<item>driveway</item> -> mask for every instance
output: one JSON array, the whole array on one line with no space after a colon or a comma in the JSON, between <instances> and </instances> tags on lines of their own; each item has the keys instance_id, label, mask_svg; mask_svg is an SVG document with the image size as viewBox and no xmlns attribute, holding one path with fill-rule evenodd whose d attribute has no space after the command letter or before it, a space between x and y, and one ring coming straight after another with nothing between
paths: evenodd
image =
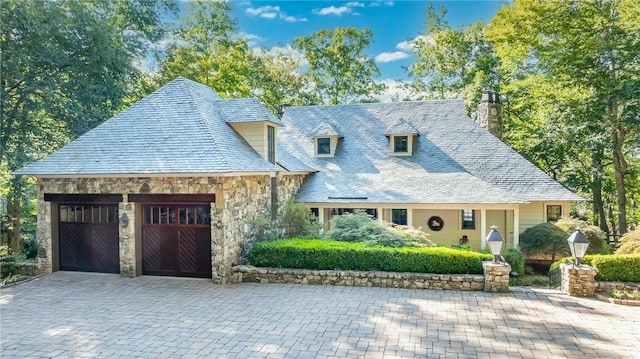
<instances>
[{"instance_id":1,"label":"driveway","mask_svg":"<svg viewBox=\"0 0 640 359\"><path fill-rule=\"evenodd\" d=\"M272 284L238 284L219 286L207 280L153 277L121 278L117 275L64 272L56 272L0 291L0 358L75 358L84 357L107 358L474 358L570 358L640 358L640 307L619 306L590 299L568 297L555 290L513 288L507 295L472 292Z\"/></svg>"}]
</instances>

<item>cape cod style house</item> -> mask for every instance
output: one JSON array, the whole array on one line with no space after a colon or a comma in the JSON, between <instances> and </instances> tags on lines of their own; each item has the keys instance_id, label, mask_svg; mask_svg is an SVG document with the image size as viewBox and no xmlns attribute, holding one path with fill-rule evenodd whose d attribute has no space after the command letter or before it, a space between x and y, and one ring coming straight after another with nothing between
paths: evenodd
<instances>
[{"instance_id":1,"label":"cape cod style house","mask_svg":"<svg viewBox=\"0 0 640 359\"><path fill-rule=\"evenodd\" d=\"M567 214L569 202L581 199L545 174L485 129L500 134L500 106L488 92L480 108L482 126L465 116L462 101L440 101L285 108L282 119L275 117L255 99L223 99L208 87L179 77L51 155L21 169L13 174L36 176L38 185L37 232L41 272L64 270L111 272L131 277L144 274L211 278L219 284L231 279L231 267L239 261L241 244L251 218L267 214L272 208L291 199L308 204L328 227L331 216L361 208L380 220L422 228L434 242L454 245L466 240L475 249L482 248L489 226L496 224L511 246L518 245L518 234L526 227Z\"/></svg>"}]
</instances>

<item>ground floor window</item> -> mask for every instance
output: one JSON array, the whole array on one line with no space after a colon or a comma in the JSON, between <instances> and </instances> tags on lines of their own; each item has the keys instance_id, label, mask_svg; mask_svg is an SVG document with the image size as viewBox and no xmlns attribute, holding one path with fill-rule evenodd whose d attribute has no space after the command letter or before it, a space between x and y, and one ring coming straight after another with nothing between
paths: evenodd
<instances>
[{"instance_id":1,"label":"ground floor window","mask_svg":"<svg viewBox=\"0 0 640 359\"><path fill-rule=\"evenodd\" d=\"M470 230L474 230L476 226L475 223L475 210L465 209L461 211L462 221L462 229Z\"/></svg>"},{"instance_id":2,"label":"ground floor window","mask_svg":"<svg viewBox=\"0 0 640 359\"><path fill-rule=\"evenodd\" d=\"M356 211L362 211L369 215L372 219L377 219L378 213L377 214L377 209L373 209L347 208L335 208L331 210L331 212L332 216L339 215L347 214L348 213L352 213Z\"/></svg>"},{"instance_id":3,"label":"ground floor window","mask_svg":"<svg viewBox=\"0 0 640 359\"><path fill-rule=\"evenodd\" d=\"M392 223L399 225L407 225L407 209L392 209Z\"/></svg>"},{"instance_id":4,"label":"ground floor window","mask_svg":"<svg viewBox=\"0 0 640 359\"><path fill-rule=\"evenodd\" d=\"M560 205L547 205L546 209L547 211L547 222L555 222L562 218L562 206Z\"/></svg>"}]
</instances>

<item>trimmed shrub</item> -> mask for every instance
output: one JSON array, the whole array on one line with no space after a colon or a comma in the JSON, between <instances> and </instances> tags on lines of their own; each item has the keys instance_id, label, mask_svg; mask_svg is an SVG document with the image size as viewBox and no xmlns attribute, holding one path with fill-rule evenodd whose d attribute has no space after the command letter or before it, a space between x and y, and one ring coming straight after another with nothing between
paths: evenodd
<instances>
[{"instance_id":1,"label":"trimmed shrub","mask_svg":"<svg viewBox=\"0 0 640 359\"><path fill-rule=\"evenodd\" d=\"M400 248L377 246L369 246L364 243L347 243L338 241L322 240L289 239L287 240L265 241L255 245L249 252L249 260L252 265L259 267L276 267L321 270L350 270L406 272L450 274L469 274L482 273L482 261L491 259L490 255L466 251L460 251L448 248L434 247L425 248L411 247Z\"/></svg>"},{"instance_id":2,"label":"trimmed shrub","mask_svg":"<svg viewBox=\"0 0 640 359\"><path fill-rule=\"evenodd\" d=\"M567 237L573 233L576 228L580 228L582 233L587 237L590 243L586 254L610 254L609 246L607 242L607 236L605 232L597 226L590 225L586 222L578 219L566 218L562 218L554 224L566 232Z\"/></svg>"},{"instance_id":3,"label":"trimmed shrub","mask_svg":"<svg viewBox=\"0 0 640 359\"><path fill-rule=\"evenodd\" d=\"M626 255L587 255L582 259L581 263L594 267L597 272L595 280L602 281L638 282L640 282L640 255L636 254L630 254ZM558 268L560 264L566 262L564 258L551 264L550 271ZM573 260L573 257L569 257L568 260Z\"/></svg>"},{"instance_id":4,"label":"trimmed shrub","mask_svg":"<svg viewBox=\"0 0 640 359\"><path fill-rule=\"evenodd\" d=\"M619 245L614 254L640 254L640 228L627 233L620 238Z\"/></svg>"},{"instance_id":5,"label":"trimmed shrub","mask_svg":"<svg viewBox=\"0 0 640 359\"><path fill-rule=\"evenodd\" d=\"M284 231L284 238L292 238L296 237L309 238L317 236L321 227L316 216L311 211L310 207L304 204L291 201L289 201L284 208L284 212L279 221L283 231Z\"/></svg>"},{"instance_id":6,"label":"trimmed shrub","mask_svg":"<svg viewBox=\"0 0 640 359\"><path fill-rule=\"evenodd\" d=\"M570 250L567 241L568 236L564 231L554 224L548 223L541 223L525 230L520 236L520 249L525 256L546 255L550 255L553 262L558 256L565 256L570 255Z\"/></svg>"}]
</instances>

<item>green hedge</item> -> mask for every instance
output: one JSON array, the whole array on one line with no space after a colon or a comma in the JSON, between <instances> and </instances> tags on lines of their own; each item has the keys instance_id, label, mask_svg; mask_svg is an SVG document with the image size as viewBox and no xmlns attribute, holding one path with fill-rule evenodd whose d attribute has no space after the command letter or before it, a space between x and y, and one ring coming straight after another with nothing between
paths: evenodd
<instances>
[{"instance_id":1,"label":"green hedge","mask_svg":"<svg viewBox=\"0 0 640 359\"><path fill-rule=\"evenodd\" d=\"M274 267L325 270L352 270L375 271L408 272L447 274L473 274L482 273L482 261L491 260L491 255L439 247L410 247L400 248L376 246L370 246L360 243L354 243L326 240L288 239L284 240L266 241L256 244L249 253L249 262L253 265L259 267Z\"/></svg>"},{"instance_id":2,"label":"green hedge","mask_svg":"<svg viewBox=\"0 0 640 359\"><path fill-rule=\"evenodd\" d=\"M581 263L594 267L597 272L595 280L602 281L640 282L640 255L636 254L628 255L587 255L582 259ZM560 264L565 262L564 258L551 264L550 270L556 269ZM570 260L574 260L571 256Z\"/></svg>"}]
</instances>

